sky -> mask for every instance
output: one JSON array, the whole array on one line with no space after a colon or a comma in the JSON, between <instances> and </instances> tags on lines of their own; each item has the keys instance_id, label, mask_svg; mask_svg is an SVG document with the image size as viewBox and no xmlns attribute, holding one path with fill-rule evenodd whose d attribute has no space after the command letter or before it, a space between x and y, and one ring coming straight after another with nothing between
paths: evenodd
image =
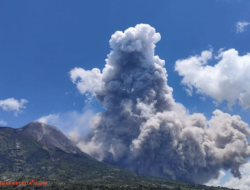
<instances>
[{"instance_id":1,"label":"sky","mask_svg":"<svg viewBox=\"0 0 250 190\"><path fill-rule=\"evenodd\" d=\"M156 45L155 54L165 61L165 67L168 75L167 82L169 86L173 88L173 96L176 102L182 103L191 114L197 112L205 114L207 120L211 118L215 109L219 109L231 115L240 115L243 121L250 124L250 99L250 79L248 75L249 68L250 36L250 2L246 0L228 1L217 0L193 1L178 0L172 1L158 1L154 2L142 0L134 1L75 1L71 2L62 0L44 1L9 1L5 0L0 2L0 95L0 125L17 128L35 120L47 121L58 126L64 133L69 134L74 127L79 128L84 136L89 130L87 126L90 119L96 113L106 109L90 94L83 95L72 81L70 70L79 67L88 70L95 68L102 69L110 49L109 40L116 31L122 31L141 23L148 24L161 34L161 39ZM217 185L234 185L240 183L242 189L250 187L243 183L250 179L247 172L240 182L232 182L231 174L221 170L221 181L212 181ZM222 79L221 72L227 77ZM242 170L246 170L247 164Z\"/></svg>"}]
</instances>

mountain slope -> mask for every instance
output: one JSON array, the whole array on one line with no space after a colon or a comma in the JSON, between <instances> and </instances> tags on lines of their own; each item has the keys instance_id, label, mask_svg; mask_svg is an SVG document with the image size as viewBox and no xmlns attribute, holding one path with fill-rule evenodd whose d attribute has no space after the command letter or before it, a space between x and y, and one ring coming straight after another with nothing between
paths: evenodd
<instances>
[{"instance_id":1,"label":"mountain slope","mask_svg":"<svg viewBox=\"0 0 250 190\"><path fill-rule=\"evenodd\" d=\"M127 185L133 186L142 185L149 187L158 186L164 187L168 189L167 187L174 187L179 186L191 189L197 189L201 187L204 189L217 189L215 188L208 188L202 185L188 184L183 183L172 180L137 175L133 172L126 170L100 162L82 152L66 137L56 127L37 122L33 122L19 129L15 129L8 127L0 127L0 181L12 180L16 180L22 176L25 178L36 178L50 180L65 181L73 183L77 182L84 182L84 184L101 185L110 185L114 186Z\"/></svg>"},{"instance_id":2,"label":"mountain slope","mask_svg":"<svg viewBox=\"0 0 250 190\"><path fill-rule=\"evenodd\" d=\"M57 179L57 178L70 180L90 180L95 179L98 177L112 174L119 175L119 169L97 161L91 157L84 153L83 153L68 139L57 129L52 126L45 125L40 123L32 123L19 129L7 128L0 128L0 173L2 174L8 172L18 172L24 174L38 176L45 176L49 178ZM133 175L133 173L126 171L124 175Z\"/></svg>"},{"instance_id":3,"label":"mountain slope","mask_svg":"<svg viewBox=\"0 0 250 190\"><path fill-rule=\"evenodd\" d=\"M50 148L56 147L66 152L67 153L81 153L81 152L75 145L75 144L70 141L63 133L54 126L44 124L44 123L37 122L33 122L23 127L18 129L17 132L18 135L23 135L29 137L33 137L33 139Z\"/></svg>"}]
</instances>

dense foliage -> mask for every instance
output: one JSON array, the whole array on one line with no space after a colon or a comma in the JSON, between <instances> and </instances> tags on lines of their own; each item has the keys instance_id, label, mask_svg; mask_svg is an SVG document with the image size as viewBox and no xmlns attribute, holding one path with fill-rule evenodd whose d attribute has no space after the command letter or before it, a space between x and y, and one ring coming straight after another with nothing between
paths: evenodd
<instances>
[{"instance_id":1,"label":"dense foliage","mask_svg":"<svg viewBox=\"0 0 250 190\"><path fill-rule=\"evenodd\" d=\"M136 173L113 166L100 162L84 153L79 153L75 154L67 153L57 148L47 147L40 143L25 135L20 135L17 130L10 128L0 128L0 181L32 181L46 181L48 185L38 186L34 185L30 186L14 185L6 186L0 185L0 188L11 189L29 189L74 190L72 189L78 190L104 190L102 189L113 190L119 189L123 190L142 189L162 190L160 189L183 190L199 190L197 189L210 190L223 189L225 188L211 187L195 184L185 183L173 180L146 176L138 175Z\"/></svg>"}]
</instances>

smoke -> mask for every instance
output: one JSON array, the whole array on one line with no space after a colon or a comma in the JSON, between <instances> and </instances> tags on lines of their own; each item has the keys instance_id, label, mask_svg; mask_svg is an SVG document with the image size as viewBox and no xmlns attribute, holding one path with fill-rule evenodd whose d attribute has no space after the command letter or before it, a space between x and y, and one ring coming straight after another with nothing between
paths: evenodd
<instances>
[{"instance_id":1,"label":"smoke","mask_svg":"<svg viewBox=\"0 0 250 190\"><path fill-rule=\"evenodd\" d=\"M240 177L239 166L247 162L250 152L250 148L247 139L250 135L249 126L238 116L232 116L218 110L214 111L214 115L208 122L204 115L197 113L190 116L183 105L176 103L172 95L172 88L167 85L167 73L164 67L165 62L154 54L155 44L162 38L152 27L146 24L140 24L123 32L118 31L113 34L109 42L112 49L106 60L105 68L101 71L97 68L87 71L81 68L75 68L70 71L71 78L81 93L92 93L106 110L96 115L90 124L91 133L78 142L78 146L84 151L102 161L129 169L139 173L165 177L185 181L191 181L199 183L204 183L219 176L220 168L230 170L235 177Z\"/></svg>"}]
</instances>

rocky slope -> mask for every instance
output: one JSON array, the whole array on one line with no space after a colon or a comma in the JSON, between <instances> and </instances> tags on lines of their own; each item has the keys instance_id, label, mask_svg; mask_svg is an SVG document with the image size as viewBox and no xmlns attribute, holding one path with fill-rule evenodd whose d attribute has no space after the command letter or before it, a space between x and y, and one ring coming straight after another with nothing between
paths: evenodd
<instances>
[{"instance_id":1,"label":"rocky slope","mask_svg":"<svg viewBox=\"0 0 250 190\"><path fill-rule=\"evenodd\" d=\"M175 188L188 189L218 189L211 187L207 187L203 185L190 184L182 183L177 181L159 178L138 175L130 171L126 170L100 162L82 152L59 130L56 127L37 122L33 122L23 127L16 129L8 127L0 127L0 181L13 181L22 179L43 179L55 183L59 182L59 189L63 189L65 185L60 182L68 182L68 185L77 183L83 190L86 184L88 185L88 190L98 186L102 186L106 189L112 188L116 189L123 188L127 189L131 188L138 189L165 189Z\"/></svg>"}]
</instances>

